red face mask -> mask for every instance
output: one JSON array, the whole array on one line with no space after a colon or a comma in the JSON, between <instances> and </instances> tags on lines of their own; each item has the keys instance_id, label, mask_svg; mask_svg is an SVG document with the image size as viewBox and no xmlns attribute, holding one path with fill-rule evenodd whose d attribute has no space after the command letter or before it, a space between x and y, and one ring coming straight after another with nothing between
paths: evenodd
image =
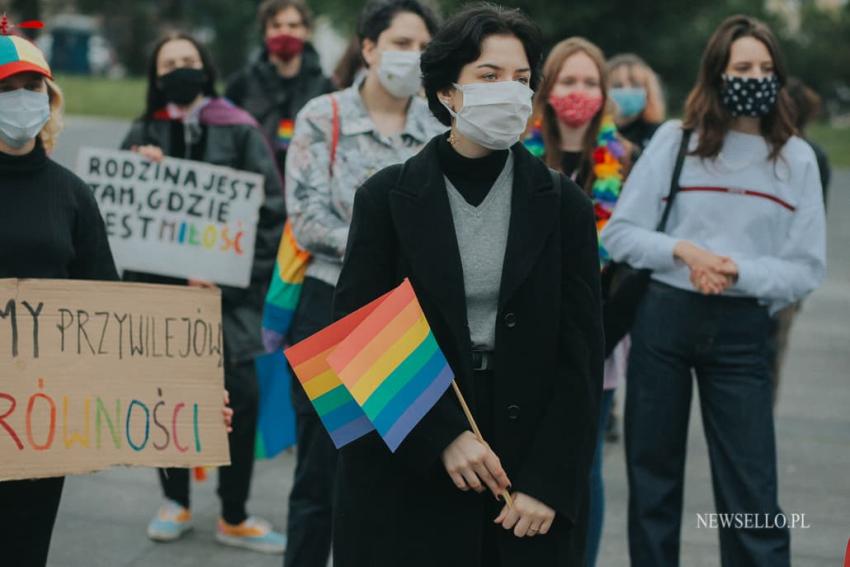
<instances>
[{"instance_id":1,"label":"red face mask","mask_svg":"<svg viewBox=\"0 0 850 567\"><path fill-rule=\"evenodd\" d=\"M305 40L294 36L286 34L282 34L266 38L265 43L269 53L274 55L284 61L289 61L303 52Z\"/></svg>"},{"instance_id":2,"label":"red face mask","mask_svg":"<svg viewBox=\"0 0 850 567\"><path fill-rule=\"evenodd\" d=\"M584 125L590 121L600 109L602 105L602 97L598 95L594 96L580 91L576 91L564 96L560 96L550 95L548 101L559 119L566 125L570 127L577 128Z\"/></svg>"}]
</instances>

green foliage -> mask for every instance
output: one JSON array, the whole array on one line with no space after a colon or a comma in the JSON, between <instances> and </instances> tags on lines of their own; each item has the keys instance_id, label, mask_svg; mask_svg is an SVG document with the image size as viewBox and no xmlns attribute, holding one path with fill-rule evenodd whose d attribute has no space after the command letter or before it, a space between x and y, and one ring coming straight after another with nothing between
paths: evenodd
<instances>
[{"instance_id":1,"label":"green foliage","mask_svg":"<svg viewBox=\"0 0 850 567\"><path fill-rule=\"evenodd\" d=\"M144 108L146 85L145 80L141 78L113 79L74 75L61 75L56 77L57 84L62 88L65 100L65 113L69 115L89 115L116 118L131 119L141 114Z\"/></svg>"},{"instance_id":2,"label":"green foliage","mask_svg":"<svg viewBox=\"0 0 850 567\"><path fill-rule=\"evenodd\" d=\"M648 3L629 0L501 0L500 4L521 8L540 25L548 46L571 35L581 35L598 44L608 56L623 52L635 52L647 60L663 79L671 114L681 113L682 103L694 80L703 48L710 34L724 18L737 13L744 13L766 19L782 39L792 74L798 75L826 96L831 96L838 85L850 85L850 1L836 11L828 13L818 9L815 2L801 2L800 31L791 34L780 21L765 10L766 0L654 0ZM150 46L154 38L169 29L208 30L217 64L224 77L238 69L258 42L254 17L258 0L76 0L82 12L102 15L106 24L105 33L116 46L120 60L132 74L143 74ZM315 14L328 16L340 32L353 35L364 0L308 0ZM448 17L469 2L462 0L430 0ZM16 4L29 2L39 4L31 0L16 0Z\"/></svg>"},{"instance_id":3,"label":"green foliage","mask_svg":"<svg viewBox=\"0 0 850 567\"><path fill-rule=\"evenodd\" d=\"M850 127L836 128L823 123L818 123L809 127L806 135L822 146L829 158L832 167L850 167Z\"/></svg>"},{"instance_id":4,"label":"green foliage","mask_svg":"<svg viewBox=\"0 0 850 567\"><path fill-rule=\"evenodd\" d=\"M800 33L792 40L786 52L792 72L824 96L832 96L839 85L850 86L850 3L846 3L836 14L818 10L812 3L804 3L802 13Z\"/></svg>"}]
</instances>

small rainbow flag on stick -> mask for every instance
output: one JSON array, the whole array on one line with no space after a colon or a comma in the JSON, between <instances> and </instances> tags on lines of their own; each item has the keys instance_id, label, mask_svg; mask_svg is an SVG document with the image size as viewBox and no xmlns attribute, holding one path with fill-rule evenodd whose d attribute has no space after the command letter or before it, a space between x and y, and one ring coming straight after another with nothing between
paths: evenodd
<instances>
[{"instance_id":1,"label":"small rainbow flag on stick","mask_svg":"<svg viewBox=\"0 0 850 567\"><path fill-rule=\"evenodd\" d=\"M328 358L342 338L346 337L370 313L381 298L331 325L284 351L295 374L313 405L337 449L375 429L374 427L328 363Z\"/></svg>"},{"instance_id":2,"label":"small rainbow flag on stick","mask_svg":"<svg viewBox=\"0 0 850 567\"><path fill-rule=\"evenodd\" d=\"M401 285L387 295L349 336L340 342L328 358L328 362L391 450L395 451L406 436L433 406L453 381L454 375L436 341L409 281L405 279Z\"/></svg>"},{"instance_id":3,"label":"small rainbow flag on stick","mask_svg":"<svg viewBox=\"0 0 850 567\"><path fill-rule=\"evenodd\" d=\"M454 376L432 333L409 281L405 280L400 286L345 318L287 350L286 355L335 443L339 447L373 430L377 430L391 451L395 451L404 439L450 386Z\"/></svg>"}]
</instances>

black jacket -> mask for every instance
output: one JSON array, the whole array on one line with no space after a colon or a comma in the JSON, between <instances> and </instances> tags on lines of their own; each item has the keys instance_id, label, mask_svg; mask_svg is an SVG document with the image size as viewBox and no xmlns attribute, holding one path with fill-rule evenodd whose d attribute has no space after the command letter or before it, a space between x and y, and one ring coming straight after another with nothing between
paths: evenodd
<instances>
[{"instance_id":1,"label":"black jacket","mask_svg":"<svg viewBox=\"0 0 850 567\"><path fill-rule=\"evenodd\" d=\"M309 42L304 48L300 72L291 80L285 80L280 76L264 51L251 63L228 80L225 96L253 116L265 131L268 138L274 145L277 138L280 121L286 118L294 119L303 106L311 99L335 90L330 80L323 75L318 54ZM283 173L285 152L276 146L279 167Z\"/></svg>"},{"instance_id":2,"label":"black jacket","mask_svg":"<svg viewBox=\"0 0 850 567\"><path fill-rule=\"evenodd\" d=\"M159 146L167 156L191 159L261 174L265 179L265 195L258 222L250 285L245 289L221 285L223 336L227 361L244 361L264 352L261 340L262 310L266 292L273 270L285 216L284 198L281 179L270 147L263 134L257 127L246 124L226 125L204 125L199 147L178 148L182 143L182 125L175 121L154 120L150 121L136 120L122 143L122 149L128 149L132 146L150 144ZM129 281L142 281L152 283L183 284L185 280L135 272L124 272L124 278Z\"/></svg>"},{"instance_id":3,"label":"black jacket","mask_svg":"<svg viewBox=\"0 0 850 567\"><path fill-rule=\"evenodd\" d=\"M603 347L596 231L592 203L576 185L561 175L561 187L555 189L549 169L519 144L514 145L515 167L510 226L501 286L496 339L492 446L513 483L513 491L523 492L553 507L558 515L549 535L520 539L503 530L498 536L503 567L583 565L586 531L588 486L602 384ZM441 460L442 451L461 433L469 428L451 387L392 455L374 432L344 447L340 452L334 554L338 567L419 566L480 567L484 499L493 496L460 492L449 479ZM455 373L459 385L475 414L470 343L461 262L435 137L415 158L377 173L357 192L346 256L335 298L335 311L339 317L371 301L409 277L436 338Z\"/></svg>"}]
</instances>

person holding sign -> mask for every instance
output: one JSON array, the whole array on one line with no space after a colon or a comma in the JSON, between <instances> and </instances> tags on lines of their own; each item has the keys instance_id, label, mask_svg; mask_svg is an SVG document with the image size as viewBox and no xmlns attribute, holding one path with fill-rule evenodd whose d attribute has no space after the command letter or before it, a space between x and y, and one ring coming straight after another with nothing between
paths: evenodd
<instances>
[{"instance_id":1,"label":"person holding sign","mask_svg":"<svg viewBox=\"0 0 850 567\"><path fill-rule=\"evenodd\" d=\"M49 158L61 128L63 99L61 91L53 81L51 71L41 51L26 39L6 34L7 27L0 29L0 243L0 278L35 278L117 280L118 276L107 239L104 223L88 186L74 174ZM3 564L37 567L46 563L50 541L64 482L64 476L44 479L0 482L0 551ZM11 315L7 306L0 304L0 318ZM10 449L0 446L0 454Z\"/></svg>"},{"instance_id":2,"label":"person holding sign","mask_svg":"<svg viewBox=\"0 0 850 567\"><path fill-rule=\"evenodd\" d=\"M444 128L431 117L424 100L415 95L422 89L418 57L439 25L434 13L418 0L373 0L363 8L358 26L361 53L368 70L351 88L311 100L298 115L294 137L288 149L286 168L286 194L288 215L297 245L312 255L289 333L290 345L298 342L331 323L333 292L342 264L355 192L369 177L387 165L399 163L417 153L430 138ZM337 452L302 387L294 380L292 397L296 411L297 463L289 504L286 567L325 567L330 553L333 492Z\"/></svg>"},{"instance_id":3,"label":"person holding sign","mask_svg":"<svg viewBox=\"0 0 850 567\"><path fill-rule=\"evenodd\" d=\"M578 186L531 155L520 142L531 114L533 90L539 82L542 48L539 29L520 12L485 4L469 7L453 17L431 41L420 61L430 111L452 131L434 137L416 157L375 174L356 194L346 252L335 295L336 316L352 313L409 279L434 336L479 427L480 435L474 434L457 395L449 388L393 452L373 431L340 449L333 557L337 567L408 566L484 567L582 565L586 543L589 479L602 386L603 348L598 250L593 204ZM512 499L497 502L507 488Z\"/></svg>"},{"instance_id":4,"label":"person holding sign","mask_svg":"<svg viewBox=\"0 0 850 567\"><path fill-rule=\"evenodd\" d=\"M265 178L264 199L258 223L250 285L244 289L222 285L222 314L225 355L225 384L230 393L233 411L233 431L230 435L231 466L219 469L219 491L223 515L218 524L217 540L222 543L268 553L283 553L285 546L284 536L272 530L268 522L248 516L246 508L254 462L254 445L258 405L254 357L263 352L260 336L261 314L265 287L270 279L284 220L282 184L273 152L253 118L224 99L217 97L215 88L216 74L207 51L193 38L185 34L170 34L154 47L149 66L147 104L144 114L134 122L122 145L122 149L131 149L156 162L168 155L262 174ZM167 501L147 528L149 537L159 542L179 539L191 526L188 469L160 469L160 478ZM125 280L206 287L215 286L213 282L179 279L144 273L124 272Z\"/></svg>"}]
</instances>

